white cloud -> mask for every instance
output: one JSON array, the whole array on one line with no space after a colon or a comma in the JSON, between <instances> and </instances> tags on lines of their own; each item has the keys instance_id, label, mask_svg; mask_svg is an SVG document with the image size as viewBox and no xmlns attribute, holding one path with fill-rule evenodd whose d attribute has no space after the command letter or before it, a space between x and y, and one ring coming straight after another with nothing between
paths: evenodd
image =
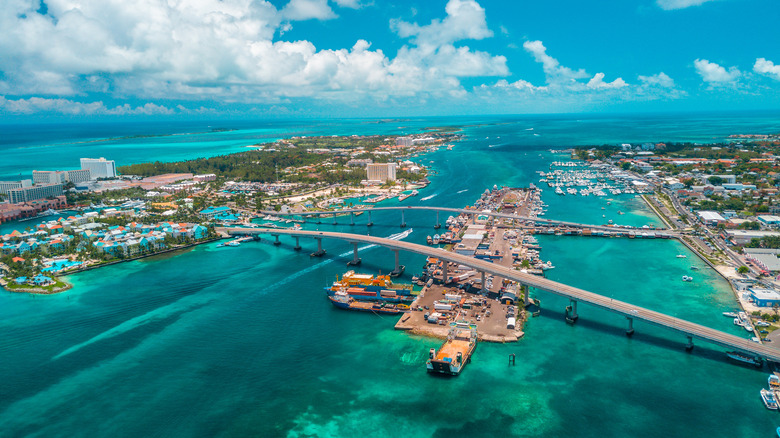
<instances>
[{"instance_id":1,"label":"white cloud","mask_svg":"<svg viewBox=\"0 0 780 438\"><path fill-rule=\"evenodd\" d=\"M693 6L698 6L703 4L715 0L657 0L656 2L658 6L665 10L674 10L687 8Z\"/></svg>"},{"instance_id":2,"label":"white cloud","mask_svg":"<svg viewBox=\"0 0 780 438\"><path fill-rule=\"evenodd\" d=\"M753 67L753 71L760 74L765 75L777 80L780 80L780 65L776 65L771 61L764 58L758 58L755 63Z\"/></svg>"},{"instance_id":3,"label":"white cloud","mask_svg":"<svg viewBox=\"0 0 780 438\"><path fill-rule=\"evenodd\" d=\"M345 8L358 9L364 6L366 6L358 0L334 0L335 3L340 7Z\"/></svg>"},{"instance_id":4,"label":"white cloud","mask_svg":"<svg viewBox=\"0 0 780 438\"><path fill-rule=\"evenodd\" d=\"M592 79L590 79L586 86L591 89L615 89L622 88L628 85L622 78L618 78L611 82L604 82L603 79L606 75L603 73L596 73Z\"/></svg>"},{"instance_id":5,"label":"white cloud","mask_svg":"<svg viewBox=\"0 0 780 438\"><path fill-rule=\"evenodd\" d=\"M13 114L52 113L71 115L145 115L174 114L172 109L152 103L147 103L143 106L133 107L127 104L111 108L107 107L101 101L86 103L78 102L66 99L53 99L34 97L27 99L8 100L5 96L0 96L0 113Z\"/></svg>"},{"instance_id":6,"label":"white cloud","mask_svg":"<svg viewBox=\"0 0 780 438\"><path fill-rule=\"evenodd\" d=\"M290 20L296 20L300 21L312 19L323 20L329 20L337 17L333 10L331 9L326 0L292 0L282 9L281 13L284 18Z\"/></svg>"},{"instance_id":7,"label":"white cloud","mask_svg":"<svg viewBox=\"0 0 780 438\"><path fill-rule=\"evenodd\" d=\"M645 76L639 75L638 78L644 85L649 86L657 86L665 88L673 88L675 84L674 83L673 79L661 71L660 73L653 75L649 76Z\"/></svg>"},{"instance_id":8,"label":"white cloud","mask_svg":"<svg viewBox=\"0 0 780 438\"><path fill-rule=\"evenodd\" d=\"M376 101L398 98L463 95L460 78L478 76L503 76L509 74L505 58L456 44L463 39L482 39L493 35L486 25L484 10L475 1L449 0L443 17L423 26L397 22L400 34L410 39L410 44L400 48L395 58L389 58L380 50L372 50L368 42L359 39L352 48L319 51L311 42L275 40L290 28L290 20L327 19L336 17L326 0L291 0L281 11L263 0L201 0L197 2L178 2L166 0L141 0L134 2L119 0L47 0L48 14L40 15L36 0L16 0L0 9L0 28L5 29L0 45L4 76L0 82L0 96L83 96L92 93L107 93L115 97L133 97L142 99L213 100L249 103L284 104L287 99L310 96L343 102ZM356 1L344 0L336 3L346 7L362 4Z\"/></svg>"},{"instance_id":9,"label":"white cloud","mask_svg":"<svg viewBox=\"0 0 780 438\"><path fill-rule=\"evenodd\" d=\"M485 10L474 0L449 0L445 8L446 16L443 20L435 19L428 25L421 26L415 23L410 23L399 20L393 20L390 25L401 37L408 38L412 37L415 44L419 46L439 46L466 39L479 40L490 37L494 34L488 29L485 17Z\"/></svg>"},{"instance_id":10,"label":"white cloud","mask_svg":"<svg viewBox=\"0 0 780 438\"><path fill-rule=\"evenodd\" d=\"M550 56L546 53L546 48L541 41L526 41L523 45L524 49L533 55L534 59L543 65L543 71L545 72L548 83L570 83L589 76L584 70L573 70L567 67L561 66L557 59Z\"/></svg>"},{"instance_id":11,"label":"white cloud","mask_svg":"<svg viewBox=\"0 0 780 438\"><path fill-rule=\"evenodd\" d=\"M721 85L734 84L741 75L741 72L735 67L730 67L728 71L723 67L716 63L711 62L705 59L697 59L693 62L697 72L703 80L711 85Z\"/></svg>"}]
</instances>

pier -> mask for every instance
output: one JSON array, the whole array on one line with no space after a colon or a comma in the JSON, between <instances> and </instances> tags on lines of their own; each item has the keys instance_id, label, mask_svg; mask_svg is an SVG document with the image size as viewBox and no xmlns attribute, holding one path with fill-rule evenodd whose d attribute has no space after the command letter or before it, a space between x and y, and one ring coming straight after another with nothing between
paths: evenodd
<instances>
[{"instance_id":1,"label":"pier","mask_svg":"<svg viewBox=\"0 0 780 438\"><path fill-rule=\"evenodd\" d=\"M355 234L331 232L273 229L219 228L218 232L233 235L271 235L276 234L297 237L308 237L316 239L321 251L321 239L328 238L352 242L372 244L393 250L410 252L440 259L444 261L471 267L475 270L516 281L524 286L531 287L567 298L572 301L570 316L582 316L577 313L577 303L587 304L622 315L627 318L627 332L634 333L633 321L638 320L669 329L682 334L686 340L686 351L694 348L693 340L698 339L723 347L737 350L765 358L780 363L780 351L745 339L694 323L588 291L485 261L443 250L407 242Z\"/></svg>"}]
</instances>

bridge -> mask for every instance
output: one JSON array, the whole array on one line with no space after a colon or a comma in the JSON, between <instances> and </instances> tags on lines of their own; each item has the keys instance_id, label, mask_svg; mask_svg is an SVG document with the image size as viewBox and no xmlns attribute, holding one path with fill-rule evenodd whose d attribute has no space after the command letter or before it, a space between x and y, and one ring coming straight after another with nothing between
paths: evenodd
<instances>
[{"instance_id":1,"label":"bridge","mask_svg":"<svg viewBox=\"0 0 780 438\"><path fill-rule=\"evenodd\" d=\"M315 238L318 243L318 251L324 255L321 244L323 238L337 239L353 243L355 250L355 256L357 261L357 243L362 243L382 246L395 252L396 268L398 270L398 251L405 251L437 258L444 261L466 266L481 272L516 281L515 282L570 299L570 305L566 310L572 321L577 319L577 303L582 302L624 316L627 320L627 335L633 334L633 321L638 320L669 329L684 335L687 339L686 350L692 350L694 338L727 348L737 350L775 361L780 363L780 350L776 350L740 337L694 323L581 289L460 254L403 241L348 233L310 231L285 229L241 228L218 228L216 231L231 235L275 235L277 244L280 235L287 235L296 238L296 248L300 248L298 239L302 237ZM443 278L447 278L447 266L445 262ZM527 288L525 298L528 303Z\"/></svg>"},{"instance_id":2,"label":"bridge","mask_svg":"<svg viewBox=\"0 0 780 438\"><path fill-rule=\"evenodd\" d=\"M473 224L477 216L487 216L502 219L507 219L523 221L532 221L536 224L546 224L552 226L565 226L575 228L585 228L608 231L622 231L645 230L641 228L630 228L614 226L585 224L558 220L546 219L496 212L481 211L472 209L468 209L428 206L390 206L386 207L360 208L351 208L334 211L311 211L296 213L287 213L265 210L258 212L258 214L282 217L291 217L295 216L308 217L317 217L332 216L335 222L337 215L350 214L350 224L355 225L354 217L356 213L368 213L368 226L374 225L371 218L372 211L401 211L400 227L406 227L404 211L428 211L436 213L436 220L434 228L440 228L441 224L439 218L439 212L462 214L469 215Z\"/></svg>"}]
</instances>

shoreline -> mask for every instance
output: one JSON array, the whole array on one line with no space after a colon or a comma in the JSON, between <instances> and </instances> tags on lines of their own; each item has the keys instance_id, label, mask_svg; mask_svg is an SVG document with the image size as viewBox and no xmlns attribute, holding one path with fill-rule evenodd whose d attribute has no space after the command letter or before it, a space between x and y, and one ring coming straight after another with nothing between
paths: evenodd
<instances>
[{"instance_id":1,"label":"shoreline","mask_svg":"<svg viewBox=\"0 0 780 438\"><path fill-rule=\"evenodd\" d=\"M48 291L44 291L36 288L20 290L10 289L6 287L7 281L0 285L5 291L17 293L28 293L38 295L54 295L72 289L73 285L62 278L88 271L121 263L130 262L163 254L174 253L178 251L192 248L203 244L212 243L216 241L223 240L225 237L217 237L172 248L170 248L150 254L141 255L130 258L118 260L114 260L109 262L96 264L63 273L63 275L56 275L59 281L66 283L67 287L59 290Z\"/></svg>"}]
</instances>

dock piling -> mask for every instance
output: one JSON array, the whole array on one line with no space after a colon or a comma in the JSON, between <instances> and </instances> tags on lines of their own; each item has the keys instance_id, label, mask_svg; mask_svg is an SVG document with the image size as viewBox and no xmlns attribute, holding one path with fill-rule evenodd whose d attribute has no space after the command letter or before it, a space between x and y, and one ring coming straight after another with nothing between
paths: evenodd
<instances>
[{"instance_id":1,"label":"dock piling","mask_svg":"<svg viewBox=\"0 0 780 438\"><path fill-rule=\"evenodd\" d=\"M626 334L629 338L630 337L634 334L633 322L633 318L629 317L626 317L628 321L628 328L626 332Z\"/></svg>"}]
</instances>

